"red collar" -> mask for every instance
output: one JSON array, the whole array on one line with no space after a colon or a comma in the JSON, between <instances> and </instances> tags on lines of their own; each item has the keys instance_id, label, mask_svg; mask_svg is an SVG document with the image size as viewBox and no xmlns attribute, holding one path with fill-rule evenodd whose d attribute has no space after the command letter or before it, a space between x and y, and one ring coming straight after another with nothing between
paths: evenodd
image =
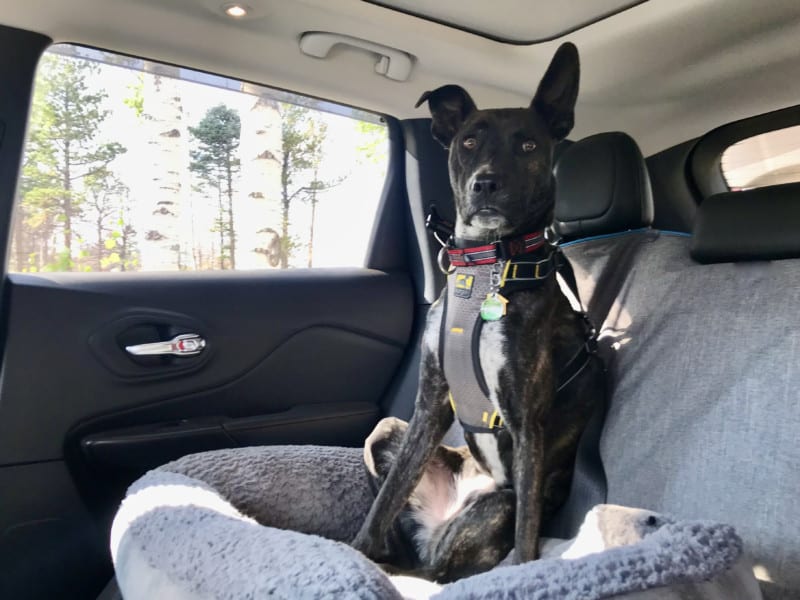
<instances>
[{"instance_id":1,"label":"red collar","mask_svg":"<svg viewBox=\"0 0 800 600\"><path fill-rule=\"evenodd\" d=\"M519 255L530 253L543 246L546 242L544 231L539 231L519 237L506 239L484 245L466 248L448 248L447 251L451 265L457 267L483 265L496 263L500 260L506 260Z\"/></svg>"}]
</instances>

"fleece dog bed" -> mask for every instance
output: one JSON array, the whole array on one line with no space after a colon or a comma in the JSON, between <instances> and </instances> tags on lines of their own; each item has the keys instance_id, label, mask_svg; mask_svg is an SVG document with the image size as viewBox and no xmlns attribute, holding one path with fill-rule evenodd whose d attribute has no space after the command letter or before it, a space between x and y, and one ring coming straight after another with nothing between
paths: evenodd
<instances>
[{"instance_id":1,"label":"fleece dog bed","mask_svg":"<svg viewBox=\"0 0 800 600\"><path fill-rule=\"evenodd\" d=\"M191 455L147 473L130 487L112 526L111 547L119 587L125 600L168 598L174 599L305 598L451 599L470 598L597 599L623 596L630 599L704 598L709 599L762 598L742 553L741 541L730 526L700 521L679 521L647 511L606 505L596 506L588 515L575 540L543 542L541 560L513 567L508 559L491 571L443 586L407 576L390 576L345 543L354 537L373 500L359 449L301 446L287 446L225 450Z\"/></svg>"}]
</instances>

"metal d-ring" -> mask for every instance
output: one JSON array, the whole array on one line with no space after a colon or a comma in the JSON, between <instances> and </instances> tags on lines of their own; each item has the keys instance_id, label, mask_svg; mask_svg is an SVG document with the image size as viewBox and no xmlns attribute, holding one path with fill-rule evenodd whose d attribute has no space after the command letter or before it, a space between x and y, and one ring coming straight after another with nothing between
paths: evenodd
<instances>
[{"instance_id":1,"label":"metal d-ring","mask_svg":"<svg viewBox=\"0 0 800 600\"><path fill-rule=\"evenodd\" d=\"M447 252L447 248L443 246L440 250L438 254L437 262L440 270L444 275L448 275L452 273L457 269L451 264L449 264L449 256ZM446 267L444 261L445 257L448 257L448 264Z\"/></svg>"}]
</instances>

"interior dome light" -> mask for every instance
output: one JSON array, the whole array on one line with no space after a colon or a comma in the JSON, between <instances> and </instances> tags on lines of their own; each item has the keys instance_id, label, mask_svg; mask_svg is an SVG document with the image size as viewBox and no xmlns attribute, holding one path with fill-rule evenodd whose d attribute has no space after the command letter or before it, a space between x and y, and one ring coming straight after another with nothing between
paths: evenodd
<instances>
[{"instance_id":1,"label":"interior dome light","mask_svg":"<svg viewBox=\"0 0 800 600\"><path fill-rule=\"evenodd\" d=\"M246 6L239 4L230 4L224 6L223 9L226 15L233 18L241 18L247 16L249 10Z\"/></svg>"}]
</instances>

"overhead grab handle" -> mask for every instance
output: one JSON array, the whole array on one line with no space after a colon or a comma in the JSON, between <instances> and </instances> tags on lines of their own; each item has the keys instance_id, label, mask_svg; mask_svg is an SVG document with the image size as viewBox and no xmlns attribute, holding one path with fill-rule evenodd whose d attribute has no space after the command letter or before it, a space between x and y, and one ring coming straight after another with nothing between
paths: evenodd
<instances>
[{"instance_id":1,"label":"overhead grab handle","mask_svg":"<svg viewBox=\"0 0 800 600\"><path fill-rule=\"evenodd\" d=\"M374 53L379 57L375 67L376 72L396 81L405 81L409 78L413 65L412 57L407 53L397 49L358 38L340 34L325 32L307 32L300 37L300 49L304 54L319 58L326 58L334 45L342 44L361 49Z\"/></svg>"}]
</instances>

